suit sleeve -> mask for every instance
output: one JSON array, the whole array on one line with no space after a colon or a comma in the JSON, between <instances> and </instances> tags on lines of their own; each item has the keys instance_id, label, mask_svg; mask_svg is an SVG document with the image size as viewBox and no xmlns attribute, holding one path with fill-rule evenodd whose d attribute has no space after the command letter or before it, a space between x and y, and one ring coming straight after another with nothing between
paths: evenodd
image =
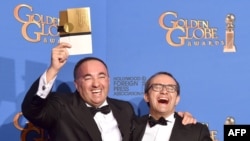
<instances>
[{"instance_id":1,"label":"suit sleeve","mask_svg":"<svg viewBox=\"0 0 250 141\"><path fill-rule=\"evenodd\" d=\"M212 141L212 138L211 138L209 130L207 126L202 124L202 126L200 136L201 134L200 138L201 137L199 141Z\"/></svg>"},{"instance_id":2,"label":"suit sleeve","mask_svg":"<svg viewBox=\"0 0 250 141\"><path fill-rule=\"evenodd\" d=\"M54 112L60 110L56 110L60 107L60 103L55 101L58 101L55 95L53 94L49 94L47 98L44 99L40 97L36 94L39 86L39 82L40 78L38 78L32 85L28 91L27 92L25 96L21 106L22 112L24 116L28 121L33 123L35 125L44 128L49 128L49 126L51 126L57 118L59 114L59 112Z\"/></svg>"}]
</instances>

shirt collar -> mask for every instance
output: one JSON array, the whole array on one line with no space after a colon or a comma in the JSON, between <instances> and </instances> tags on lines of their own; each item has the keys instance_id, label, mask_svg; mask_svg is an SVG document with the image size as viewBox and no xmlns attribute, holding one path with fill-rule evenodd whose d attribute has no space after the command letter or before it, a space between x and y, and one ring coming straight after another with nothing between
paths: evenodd
<instances>
[{"instance_id":1,"label":"shirt collar","mask_svg":"<svg viewBox=\"0 0 250 141\"><path fill-rule=\"evenodd\" d=\"M106 100L102 103L104 104L101 104L98 108L108 105L107 100ZM90 104L86 103L87 107L92 107Z\"/></svg>"},{"instance_id":2,"label":"shirt collar","mask_svg":"<svg viewBox=\"0 0 250 141\"><path fill-rule=\"evenodd\" d=\"M172 113L170 116L164 118L169 122L172 123L174 123L175 119L174 114L176 113ZM151 114L148 115L151 116Z\"/></svg>"}]
</instances>

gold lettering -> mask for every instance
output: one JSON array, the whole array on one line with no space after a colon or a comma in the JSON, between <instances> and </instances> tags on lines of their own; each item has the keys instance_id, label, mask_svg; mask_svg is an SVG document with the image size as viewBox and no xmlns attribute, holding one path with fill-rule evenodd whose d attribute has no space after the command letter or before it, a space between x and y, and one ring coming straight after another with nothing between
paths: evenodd
<instances>
[{"instance_id":1,"label":"gold lettering","mask_svg":"<svg viewBox=\"0 0 250 141\"><path fill-rule=\"evenodd\" d=\"M59 33L57 31L57 25L53 24L50 26L49 26L48 30L48 34L51 36L58 36Z\"/></svg>"},{"instance_id":2,"label":"gold lettering","mask_svg":"<svg viewBox=\"0 0 250 141\"><path fill-rule=\"evenodd\" d=\"M29 37L27 33L28 33L28 27L33 24L37 25L40 29L40 24L36 22L28 23L29 22L25 23L24 23L22 28L22 32L23 36L27 41L34 42L39 42L41 38L41 37L39 32L35 32L36 36L36 37L37 38L33 39L30 37Z\"/></svg>"},{"instance_id":3,"label":"gold lettering","mask_svg":"<svg viewBox=\"0 0 250 141\"><path fill-rule=\"evenodd\" d=\"M24 8L28 8L32 13L32 7L28 5L23 4L19 4L21 5L16 6L14 10L14 16L17 20L18 21L22 23L25 23L30 21L30 19L29 15L26 16L29 17L28 20L29 21L24 20L20 18L19 13L20 9Z\"/></svg>"},{"instance_id":4,"label":"gold lettering","mask_svg":"<svg viewBox=\"0 0 250 141\"><path fill-rule=\"evenodd\" d=\"M54 37L59 35L58 31L57 33L57 28L59 21L59 19L54 17L49 16L45 16L40 14L34 13L36 14L30 13L34 10L33 9L31 6L24 4L19 4L21 5L17 5L14 10L14 16L18 22L23 23L23 25L21 29L22 34L24 38L25 39L30 42L37 42L41 41L41 37L44 36L52 36ZM25 15L26 18L20 18L24 16L20 15L22 9L27 9L31 12ZM35 26L38 31L34 31L33 32L35 36L31 36L32 32L30 35L29 33L33 31Z\"/></svg>"},{"instance_id":5,"label":"gold lettering","mask_svg":"<svg viewBox=\"0 0 250 141\"><path fill-rule=\"evenodd\" d=\"M204 20L193 20L195 19L190 20L179 18L178 17L177 13L173 12L166 12L162 14L161 14L159 18L159 26L166 30L166 35L165 39L171 46L176 47L180 47L185 45L189 46L193 45L198 46L200 45L204 46L209 45L213 46L215 45L214 41L206 41L209 39L216 39L218 38L216 34L218 29L214 28L210 28L209 26L209 22ZM171 15L172 17L174 19L171 19Z\"/></svg>"},{"instance_id":6,"label":"gold lettering","mask_svg":"<svg viewBox=\"0 0 250 141\"><path fill-rule=\"evenodd\" d=\"M213 130L211 131L210 132L210 136L213 141L219 141L216 139L217 133L217 131Z\"/></svg>"},{"instance_id":7,"label":"gold lettering","mask_svg":"<svg viewBox=\"0 0 250 141\"><path fill-rule=\"evenodd\" d=\"M195 39L200 39L204 38L204 30L200 28L197 28L193 30L192 37ZM200 33L200 34L199 35L199 33Z\"/></svg>"},{"instance_id":8,"label":"gold lettering","mask_svg":"<svg viewBox=\"0 0 250 141\"><path fill-rule=\"evenodd\" d=\"M165 23L165 21L167 17L167 16L172 15L176 18L177 18L177 14L173 12L166 12L162 14L159 19L159 23L162 28L168 30L173 28L173 25L172 27L168 27Z\"/></svg>"},{"instance_id":9,"label":"gold lettering","mask_svg":"<svg viewBox=\"0 0 250 141\"><path fill-rule=\"evenodd\" d=\"M192 20L190 21L191 23L190 28L195 28L199 27L199 25L196 20Z\"/></svg>"},{"instance_id":10,"label":"gold lettering","mask_svg":"<svg viewBox=\"0 0 250 141\"><path fill-rule=\"evenodd\" d=\"M20 126L19 121L20 117L22 116L22 112L17 113L14 117L14 120L13 121L14 125L17 129L21 131L22 129L23 131L23 127Z\"/></svg>"},{"instance_id":11,"label":"gold lettering","mask_svg":"<svg viewBox=\"0 0 250 141\"><path fill-rule=\"evenodd\" d=\"M22 112L18 112L20 113L17 113L14 117L13 121L14 125L17 129L21 131L21 140L24 141L26 140L30 132L36 132L39 136L35 138L33 138L33 140L42 141L46 141L48 140L48 136L49 135L45 134L45 130L41 128L39 128L33 125L32 123L28 122L26 124L25 128L21 127L19 123L19 120L22 116L23 115Z\"/></svg>"},{"instance_id":12,"label":"gold lettering","mask_svg":"<svg viewBox=\"0 0 250 141\"><path fill-rule=\"evenodd\" d=\"M198 46L200 44L199 41L195 41L194 44L196 46Z\"/></svg>"},{"instance_id":13,"label":"gold lettering","mask_svg":"<svg viewBox=\"0 0 250 141\"><path fill-rule=\"evenodd\" d=\"M185 42L185 38L181 37L182 36L178 37L179 41L180 42L174 42L172 38L172 34L174 31L179 29L180 31L185 32L185 30L181 27L177 27L179 28L171 29L169 30L166 35L166 39L168 43L172 46L176 47L180 47L180 46L184 45Z\"/></svg>"},{"instance_id":14,"label":"gold lettering","mask_svg":"<svg viewBox=\"0 0 250 141\"><path fill-rule=\"evenodd\" d=\"M56 41L56 39L52 38L50 39L50 43L55 43Z\"/></svg>"},{"instance_id":15,"label":"gold lettering","mask_svg":"<svg viewBox=\"0 0 250 141\"><path fill-rule=\"evenodd\" d=\"M45 37L43 41L44 43L48 43L48 41Z\"/></svg>"}]
</instances>

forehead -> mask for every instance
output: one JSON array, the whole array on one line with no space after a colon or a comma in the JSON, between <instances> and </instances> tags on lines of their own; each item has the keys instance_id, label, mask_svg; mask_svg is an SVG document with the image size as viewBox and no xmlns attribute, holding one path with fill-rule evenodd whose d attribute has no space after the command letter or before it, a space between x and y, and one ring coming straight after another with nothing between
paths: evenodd
<instances>
[{"instance_id":1,"label":"forehead","mask_svg":"<svg viewBox=\"0 0 250 141\"><path fill-rule=\"evenodd\" d=\"M77 70L78 74L93 74L106 73L106 74L108 73L106 68L104 64L101 62L97 60L89 60L87 61L82 63L79 67L78 72Z\"/></svg>"},{"instance_id":2,"label":"forehead","mask_svg":"<svg viewBox=\"0 0 250 141\"><path fill-rule=\"evenodd\" d=\"M175 80L171 77L167 75L163 74L160 74L158 75L153 78L152 77L151 84L154 83L169 84L176 84Z\"/></svg>"}]
</instances>

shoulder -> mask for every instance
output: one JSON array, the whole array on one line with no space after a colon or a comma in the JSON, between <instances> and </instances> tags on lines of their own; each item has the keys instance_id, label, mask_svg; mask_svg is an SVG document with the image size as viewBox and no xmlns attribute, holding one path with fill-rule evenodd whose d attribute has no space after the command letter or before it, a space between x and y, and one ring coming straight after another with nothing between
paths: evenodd
<instances>
[{"instance_id":1,"label":"shoulder","mask_svg":"<svg viewBox=\"0 0 250 141\"><path fill-rule=\"evenodd\" d=\"M144 125L142 126L146 125L146 124L148 120L149 115L147 113L146 115L135 117L133 120L133 124L136 128L136 126L139 126Z\"/></svg>"},{"instance_id":2,"label":"shoulder","mask_svg":"<svg viewBox=\"0 0 250 141\"><path fill-rule=\"evenodd\" d=\"M125 110L125 111L134 113L134 109L131 103L127 101L118 99L110 98L108 96L107 101L111 107L116 108L120 110Z\"/></svg>"},{"instance_id":3,"label":"shoulder","mask_svg":"<svg viewBox=\"0 0 250 141\"><path fill-rule=\"evenodd\" d=\"M134 121L136 123L140 123L138 124L142 123L147 122L149 115L150 114L145 114L147 115L144 115L140 117L135 118Z\"/></svg>"},{"instance_id":4,"label":"shoulder","mask_svg":"<svg viewBox=\"0 0 250 141\"><path fill-rule=\"evenodd\" d=\"M197 124L192 124L184 125L185 128L189 130L196 131L200 132L200 131L209 133L209 130L207 125L200 122L195 123Z\"/></svg>"},{"instance_id":5,"label":"shoulder","mask_svg":"<svg viewBox=\"0 0 250 141\"><path fill-rule=\"evenodd\" d=\"M107 98L108 103L111 103L117 105L127 106L131 106L132 107L131 103L127 101L118 99L111 98Z\"/></svg>"},{"instance_id":6,"label":"shoulder","mask_svg":"<svg viewBox=\"0 0 250 141\"><path fill-rule=\"evenodd\" d=\"M80 96L78 94L70 92L66 93L58 92L53 92L49 94L47 98L46 98L48 102L54 102L62 104L66 103L70 103L75 102L79 100L80 100Z\"/></svg>"},{"instance_id":7,"label":"shoulder","mask_svg":"<svg viewBox=\"0 0 250 141\"><path fill-rule=\"evenodd\" d=\"M175 114L176 122L180 125L187 129L199 129L197 130L205 129L206 130L207 129L208 131L208 126L207 125L200 122L198 122L195 124L190 124L184 125L182 124L182 120L183 118L176 113Z\"/></svg>"},{"instance_id":8,"label":"shoulder","mask_svg":"<svg viewBox=\"0 0 250 141\"><path fill-rule=\"evenodd\" d=\"M197 124L190 124L186 126L190 126L191 128L195 128L200 130L205 129L206 130L207 129L208 131L208 126L206 124L199 122L195 123Z\"/></svg>"}]
</instances>

